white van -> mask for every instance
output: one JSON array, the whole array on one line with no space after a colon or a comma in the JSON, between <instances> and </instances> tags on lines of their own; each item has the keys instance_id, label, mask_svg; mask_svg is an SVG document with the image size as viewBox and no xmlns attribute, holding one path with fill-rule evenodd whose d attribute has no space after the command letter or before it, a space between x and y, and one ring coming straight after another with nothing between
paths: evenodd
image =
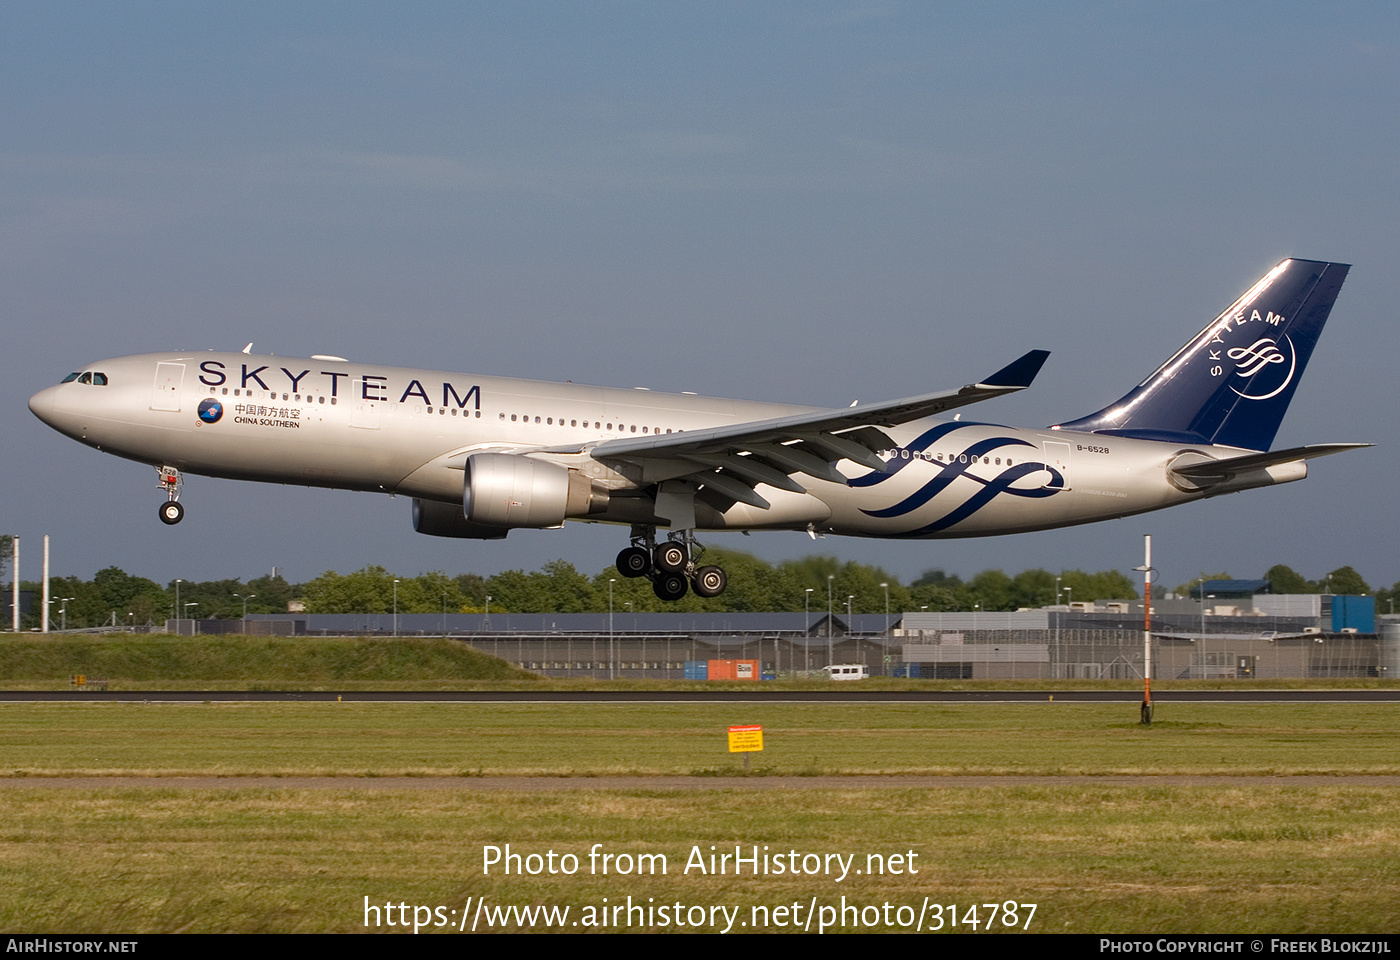
<instances>
[{"instance_id":1,"label":"white van","mask_svg":"<svg viewBox=\"0 0 1400 960\"><path fill-rule=\"evenodd\" d=\"M867 667L862 664L836 664L822 668L829 679L836 681L851 681L867 679L869 675Z\"/></svg>"}]
</instances>

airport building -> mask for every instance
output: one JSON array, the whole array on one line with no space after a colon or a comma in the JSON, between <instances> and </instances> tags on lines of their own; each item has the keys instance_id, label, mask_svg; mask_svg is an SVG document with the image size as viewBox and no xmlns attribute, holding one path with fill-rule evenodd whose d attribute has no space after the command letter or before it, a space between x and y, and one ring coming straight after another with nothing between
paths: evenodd
<instances>
[{"instance_id":1,"label":"airport building","mask_svg":"<svg viewBox=\"0 0 1400 960\"><path fill-rule=\"evenodd\" d=\"M817 674L830 664L863 664L871 674L946 679L1141 679L1144 626L1150 626L1154 679L1249 679L1389 677L1400 673L1400 619L1376 621L1373 598L1320 595L1229 594L1223 586L1200 599L1168 598L1154 601L1150 624L1145 624L1142 600L1098 601L1011 612L906 612L899 614L754 613L340 614L255 615L243 620L171 621L172 632L332 635L449 636L532 671L555 677L685 678L687 663L720 659L759 661L764 676Z\"/></svg>"},{"instance_id":2,"label":"airport building","mask_svg":"<svg viewBox=\"0 0 1400 960\"><path fill-rule=\"evenodd\" d=\"M1142 600L1097 602L1006 613L907 613L901 619L904 659L919 666L919 676L971 679L1140 679L1143 674L1145 629L1151 633L1153 679L1241 679L1371 677L1390 675L1382 661L1372 597L1261 594L1217 603L1208 595L1206 600L1170 599L1154 601L1150 621L1145 617Z\"/></svg>"}]
</instances>

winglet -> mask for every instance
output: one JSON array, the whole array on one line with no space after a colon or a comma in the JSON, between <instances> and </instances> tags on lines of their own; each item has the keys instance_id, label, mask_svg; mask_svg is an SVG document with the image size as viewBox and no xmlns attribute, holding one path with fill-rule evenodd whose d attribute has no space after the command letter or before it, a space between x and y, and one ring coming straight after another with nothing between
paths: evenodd
<instances>
[{"instance_id":1,"label":"winglet","mask_svg":"<svg viewBox=\"0 0 1400 960\"><path fill-rule=\"evenodd\" d=\"M1049 355L1049 351L1041 350L1033 350L979 382L978 386L1024 388L1030 385L1039 372Z\"/></svg>"}]
</instances>

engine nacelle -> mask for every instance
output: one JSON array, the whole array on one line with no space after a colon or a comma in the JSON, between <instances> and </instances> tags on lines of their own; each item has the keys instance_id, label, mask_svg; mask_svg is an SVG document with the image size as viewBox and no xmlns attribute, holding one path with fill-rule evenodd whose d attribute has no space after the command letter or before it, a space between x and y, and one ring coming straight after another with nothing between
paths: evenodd
<instances>
[{"instance_id":1,"label":"engine nacelle","mask_svg":"<svg viewBox=\"0 0 1400 960\"><path fill-rule=\"evenodd\" d=\"M607 510L609 497L607 489L580 474L557 464L521 455L488 453L469 456L465 469L463 511L466 520L472 523L505 528L515 527L544 528L560 526L567 517L584 517Z\"/></svg>"},{"instance_id":2,"label":"engine nacelle","mask_svg":"<svg viewBox=\"0 0 1400 960\"><path fill-rule=\"evenodd\" d=\"M413 528L418 533L441 537L476 539L504 539L509 532L508 528L473 523L466 519L462 508L458 505L414 498L412 510Z\"/></svg>"}]
</instances>

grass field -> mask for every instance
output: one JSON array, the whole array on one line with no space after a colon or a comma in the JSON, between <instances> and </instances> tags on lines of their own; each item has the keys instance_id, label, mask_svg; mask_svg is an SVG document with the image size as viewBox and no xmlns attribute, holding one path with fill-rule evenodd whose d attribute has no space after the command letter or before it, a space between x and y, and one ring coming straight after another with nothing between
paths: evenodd
<instances>
[{"instance_id":1,"label":"grass field","mask_svg":"<svg viewBox=\"0 0 1400 960\"><path fill-rule=\"evenodd\" d=\"M1139 787L836 790L753 792L733 788L698 792L584 790L565 793L486 794L457 791L99 789L70 792L25 788L0 790L0 842L7 893L0 907L0 926L11 931L364 931L364 902L436 906L470 912L474 897L491 904L567 906L576 921L590 905L625 902L742 907L745 921L752 906L857 904L920 907L926 896L940 904L1020 903L1038 904L1029 929L1044 932L1387 932L1400 926L1400 804L1395 791L1360 788L1159 788L1147 783ZM786 852L853 855L917 853L917 872L894 876L714 876L683 872L691 848L730 850L736 845ZM508 844L516 853L574 853L581 863L575 876L485 876L483 846ZM612 853L667 855L667 875L589 875L588 852L596 842Z\"/></svg>"},{"instance_id":2,"label":"grass field","mask_svg":"<svg viewBox=\"0 0 1400 960\"><path fill-rule=\"evenodd\" d=\"M765 907L768 929L814 917L846 921L842 929L895 929L919 909L926 928L949 918L972 904L1037 903L1029 929L1044 932L1390 932L1400 927L1400 790L1349 783L1349 773L1399 773L1392 706L1172 704L1149 730L1137 726L1125 705L1049 703L855 706L848 704L199 704L81 703L0 705L0 864L8 895L0 905L0 927L12 931L361 931L367 898L387 931L385 904L427 908L425 932L506 905L570 908L563 930L589 929L601 906L645 905L658 928L657 906L726 907L737 931ZM917 855L899 875L710 875L684 869L691 850L727 852L741 848L849 857ZM756 771L789 775L887 772L889 786L872 789L751 790L725 746L724 727L753 721L766 727ZM530 876L483 873L483 847L509 843L515 853L579 857L576 873ZM1153 773L1328 773L1333 781L1214 786L1164 785ZM596 776L620 773L714 774L715 789L597 789ZM504 773L573 775L579 789L544 793L475 790L474 777ZM592 873L587 855L596 843L601 853L666 856L666 874ZM1005 787L910 788L897 774L1008 773ZM360 776L460 775L461 789L366 789ZM345 785L313 790L237 785L250 774L345 776ZM141 775L150 786L45 787L49 776ZM1088 774L1067 786L1027 786L1014 773ZM164 779L177 774L227 777L216 789L180 789ZM1095 783L1093 773L1148 773L1131 786ZM518 915L501 920L507 929L549 929L541 917L522 923ZM723 929L726 917L704 911L704 929Z\"/></svg>"},{"instance_id":3,"label":"grass field","mask_svg":"<svg viewBox=\"0 0 1400 960\"><path fill-rule=\"evenodd\" d=\"M908 774L1400 774L1394 704L1162 704L1150 729L1136 723L1136 705L1051 702L1019 704L711 703L578 704L574 703L29 703L4 705L0 730L0 776L91 775L341 776L660 775L738 773L742 763L727 751L726 726L759 722L765 727L765 750L752 759L756 773L791 775Z\"/></svg>"},{"instance_id":4,"label":"grass field","mask_svg":"<svg viewBox=\"0 0 1400 960\"><path fill-rule=\"evenodd\" d=\"M469 686L479 682L534 681L533 675L466 645L437 638L359 638L136 635L122 633L105 635L0 635L0 683L7 689L65 689L72 674L106 678L114 689L324 689L331 686L417 689L435 685Z\"/></svg>"}]
</instances>

